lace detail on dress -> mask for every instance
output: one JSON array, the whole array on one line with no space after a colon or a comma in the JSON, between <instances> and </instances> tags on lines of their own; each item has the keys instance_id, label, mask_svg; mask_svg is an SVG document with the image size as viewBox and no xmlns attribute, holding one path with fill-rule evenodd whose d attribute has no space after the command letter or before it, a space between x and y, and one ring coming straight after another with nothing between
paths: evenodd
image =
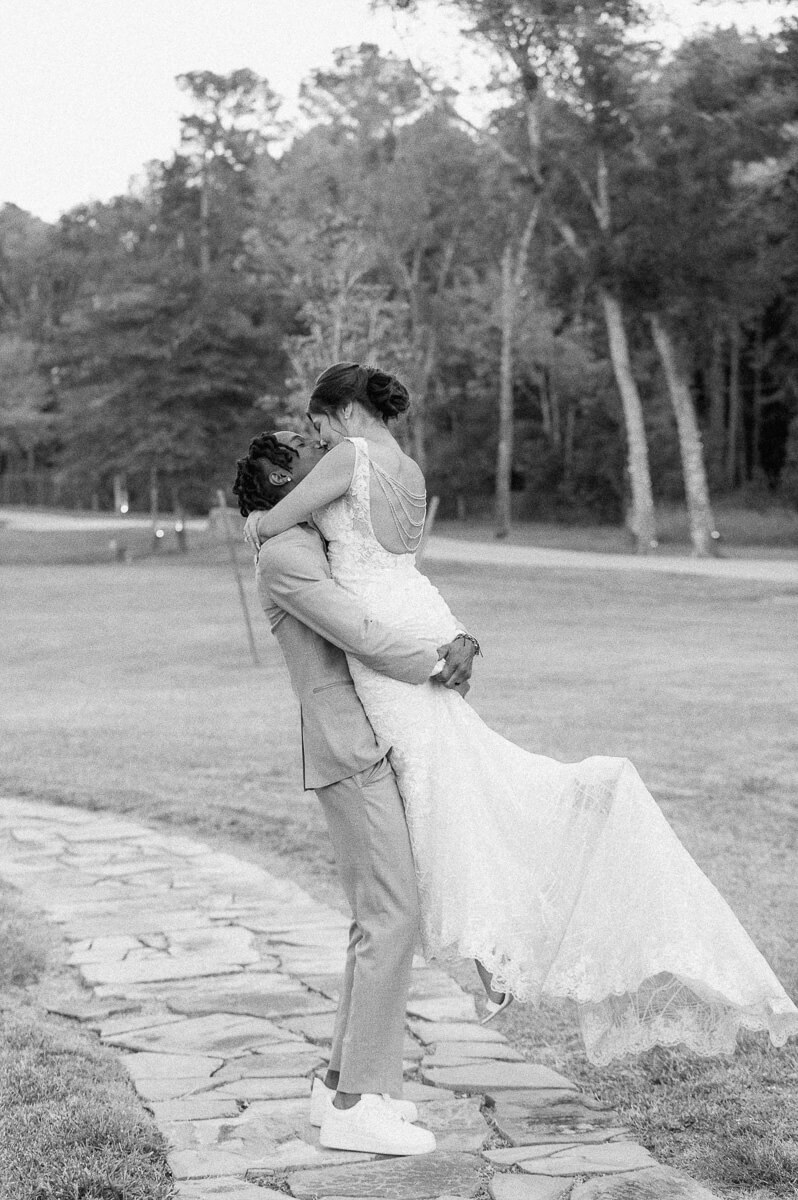
<instances>
[{"instance_id":1,"label":"lace detail on dress","mask_svg":"<svg viewBox=\"0 0 798 1200\"><path fill-rule=\"evenodd\" d=\"M356 687L375 730L392 746L391 757L405 804L418 877L424 950L428 957L476 957L495 975L495 987L512 991L519 999L567 998L576 1003L587 1055L597 1065L653 1046L683 1043L702 1055L732 1052L739 1027L766 1030L777 1046L798 1031L798 1011L729 908L675 836L632 764L624 758L594 757L569 765L524 751L488 728L459 695L434 683L414 686L389 679L349 660ZM414 554L393 555L379 544L371 526L368 446L364 439L352 439L356 452L352 482L346 494L313 516L327 539L333 577L382 621L446 642L456 633L457 624L439 592L415 567Z\"/></svg>"}]
</instances>

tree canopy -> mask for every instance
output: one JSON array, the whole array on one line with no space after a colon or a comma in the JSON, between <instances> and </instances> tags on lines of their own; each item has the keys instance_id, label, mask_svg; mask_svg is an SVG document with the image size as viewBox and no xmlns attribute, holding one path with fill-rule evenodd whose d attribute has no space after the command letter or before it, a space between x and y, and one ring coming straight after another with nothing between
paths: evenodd
<instances>
[{"instance_id":1,"label":"tree canopy","mask_svg":"<svg viewBox=\"0 0 798 1200\"><path fill-rule=\"evenodd\" d=\"M177 80L186 102L179 147L168 160L148 163L145 182L109 202L78 206L50 226L7 204L0 210L0 469L53 468L108 494L113 474L126 473L140 502L153 471L184 505L204 507L252 435L277 422L300 418L314 375L340 357L381 363L407 380L414 406L402 433L449 512L482 511L503 470L516 514L620 520L631 501L630 414L635 403L654 495L674 500L690 489L689 442L695 440L713 493L742 489L792 496L798 438L798 234L798 22L767 38L724 30L704 33L668 54L641 35L642 14L635 4L451 0L472 31L499 51L506 68L494 113L479 129L460 115L456 96L412 65L369 44L343 48L302 85L302 126L290 131L269 82L244 68L227 75L195 70ZM514 436L504 467L496 466L502 403Z\"/></svg>"}]
</instances>

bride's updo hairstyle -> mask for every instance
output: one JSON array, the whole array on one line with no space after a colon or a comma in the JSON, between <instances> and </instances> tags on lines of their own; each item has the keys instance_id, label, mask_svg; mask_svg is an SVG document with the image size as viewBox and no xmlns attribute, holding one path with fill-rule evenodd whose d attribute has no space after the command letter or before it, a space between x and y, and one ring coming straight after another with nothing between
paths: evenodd
<instances>
[{"instance_id":1,"label":"bride's updo hairstyle","mask_svg":"<svg viewBox=\"0 0 798 1200\"><path fill-rule=\"evenodd\" d=\"M396 377L373 366L366 366L351 362L339 362L328 368L317 378L310 398L308 411L312 413L333 413L351 401L358 402L374 415L386 422L396 418L410 407L409 391Z\"/></svg>"}]
</instances>

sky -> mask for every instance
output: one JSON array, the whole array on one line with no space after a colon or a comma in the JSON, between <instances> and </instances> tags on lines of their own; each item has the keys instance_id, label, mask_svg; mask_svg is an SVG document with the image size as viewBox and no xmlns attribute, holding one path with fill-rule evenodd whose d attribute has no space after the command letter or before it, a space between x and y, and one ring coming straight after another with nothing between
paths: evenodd
<instances>
[{"instance_id":1,"label":"sky","mask_svg":"<svg viewBox=\"0 0 798 1200\"><path fill-rule=\"evenodd\" d=\"M440 76L471 92L476 107L485 65L458 32L455 21L429 2L415 18L371 11L369 0L0 0L0 203L10 202L49 221L76 204L122 193L148 160L168 157L177 146L182 97L173 80L180 73L201 69L224 73L246 66L267 78L275 91L287 98L286 112L295 111L299 83L315 67L330 66L333 49L366 41L436 68ZM770 30L789 5L786 0L663 0L657 35L672 44L704 23Z\"/></svg>"}]
</instances>

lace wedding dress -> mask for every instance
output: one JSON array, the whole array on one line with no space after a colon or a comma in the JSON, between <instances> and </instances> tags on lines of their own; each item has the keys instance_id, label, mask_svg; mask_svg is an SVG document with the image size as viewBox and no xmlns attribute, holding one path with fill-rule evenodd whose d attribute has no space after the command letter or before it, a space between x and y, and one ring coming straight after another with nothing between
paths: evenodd
<instances>
[{"instance_id":1,"label":"lace wedding dress","mask_svg":"<svg viewBox=\"0 0 798 1200\"><path fill-rule=\"evenodd\" d=\"M766 1030L777 1046L798 1031L798 1011L736 917L678 840L629 760L596 756L569 765L522 750L486 726L465 699L436 683L409 686L349 661L357 692L377 733L392 745L391 759L405 803L419 885L424 952L429 957L475 957L493 972L496 990L510 990L518 999L569 998L576 1004L587 1056L596 1065L652 1046L682 1043L704 1056L733 1051L738 1029ZM447 643L458 627L440 593L415 567L414 554L390 554L375 538L370 517L370 462L366 440L354 438L357 460L348 493L313 515L327 542L333 578L383 621Z\"/></svg>"}]
</instances>

